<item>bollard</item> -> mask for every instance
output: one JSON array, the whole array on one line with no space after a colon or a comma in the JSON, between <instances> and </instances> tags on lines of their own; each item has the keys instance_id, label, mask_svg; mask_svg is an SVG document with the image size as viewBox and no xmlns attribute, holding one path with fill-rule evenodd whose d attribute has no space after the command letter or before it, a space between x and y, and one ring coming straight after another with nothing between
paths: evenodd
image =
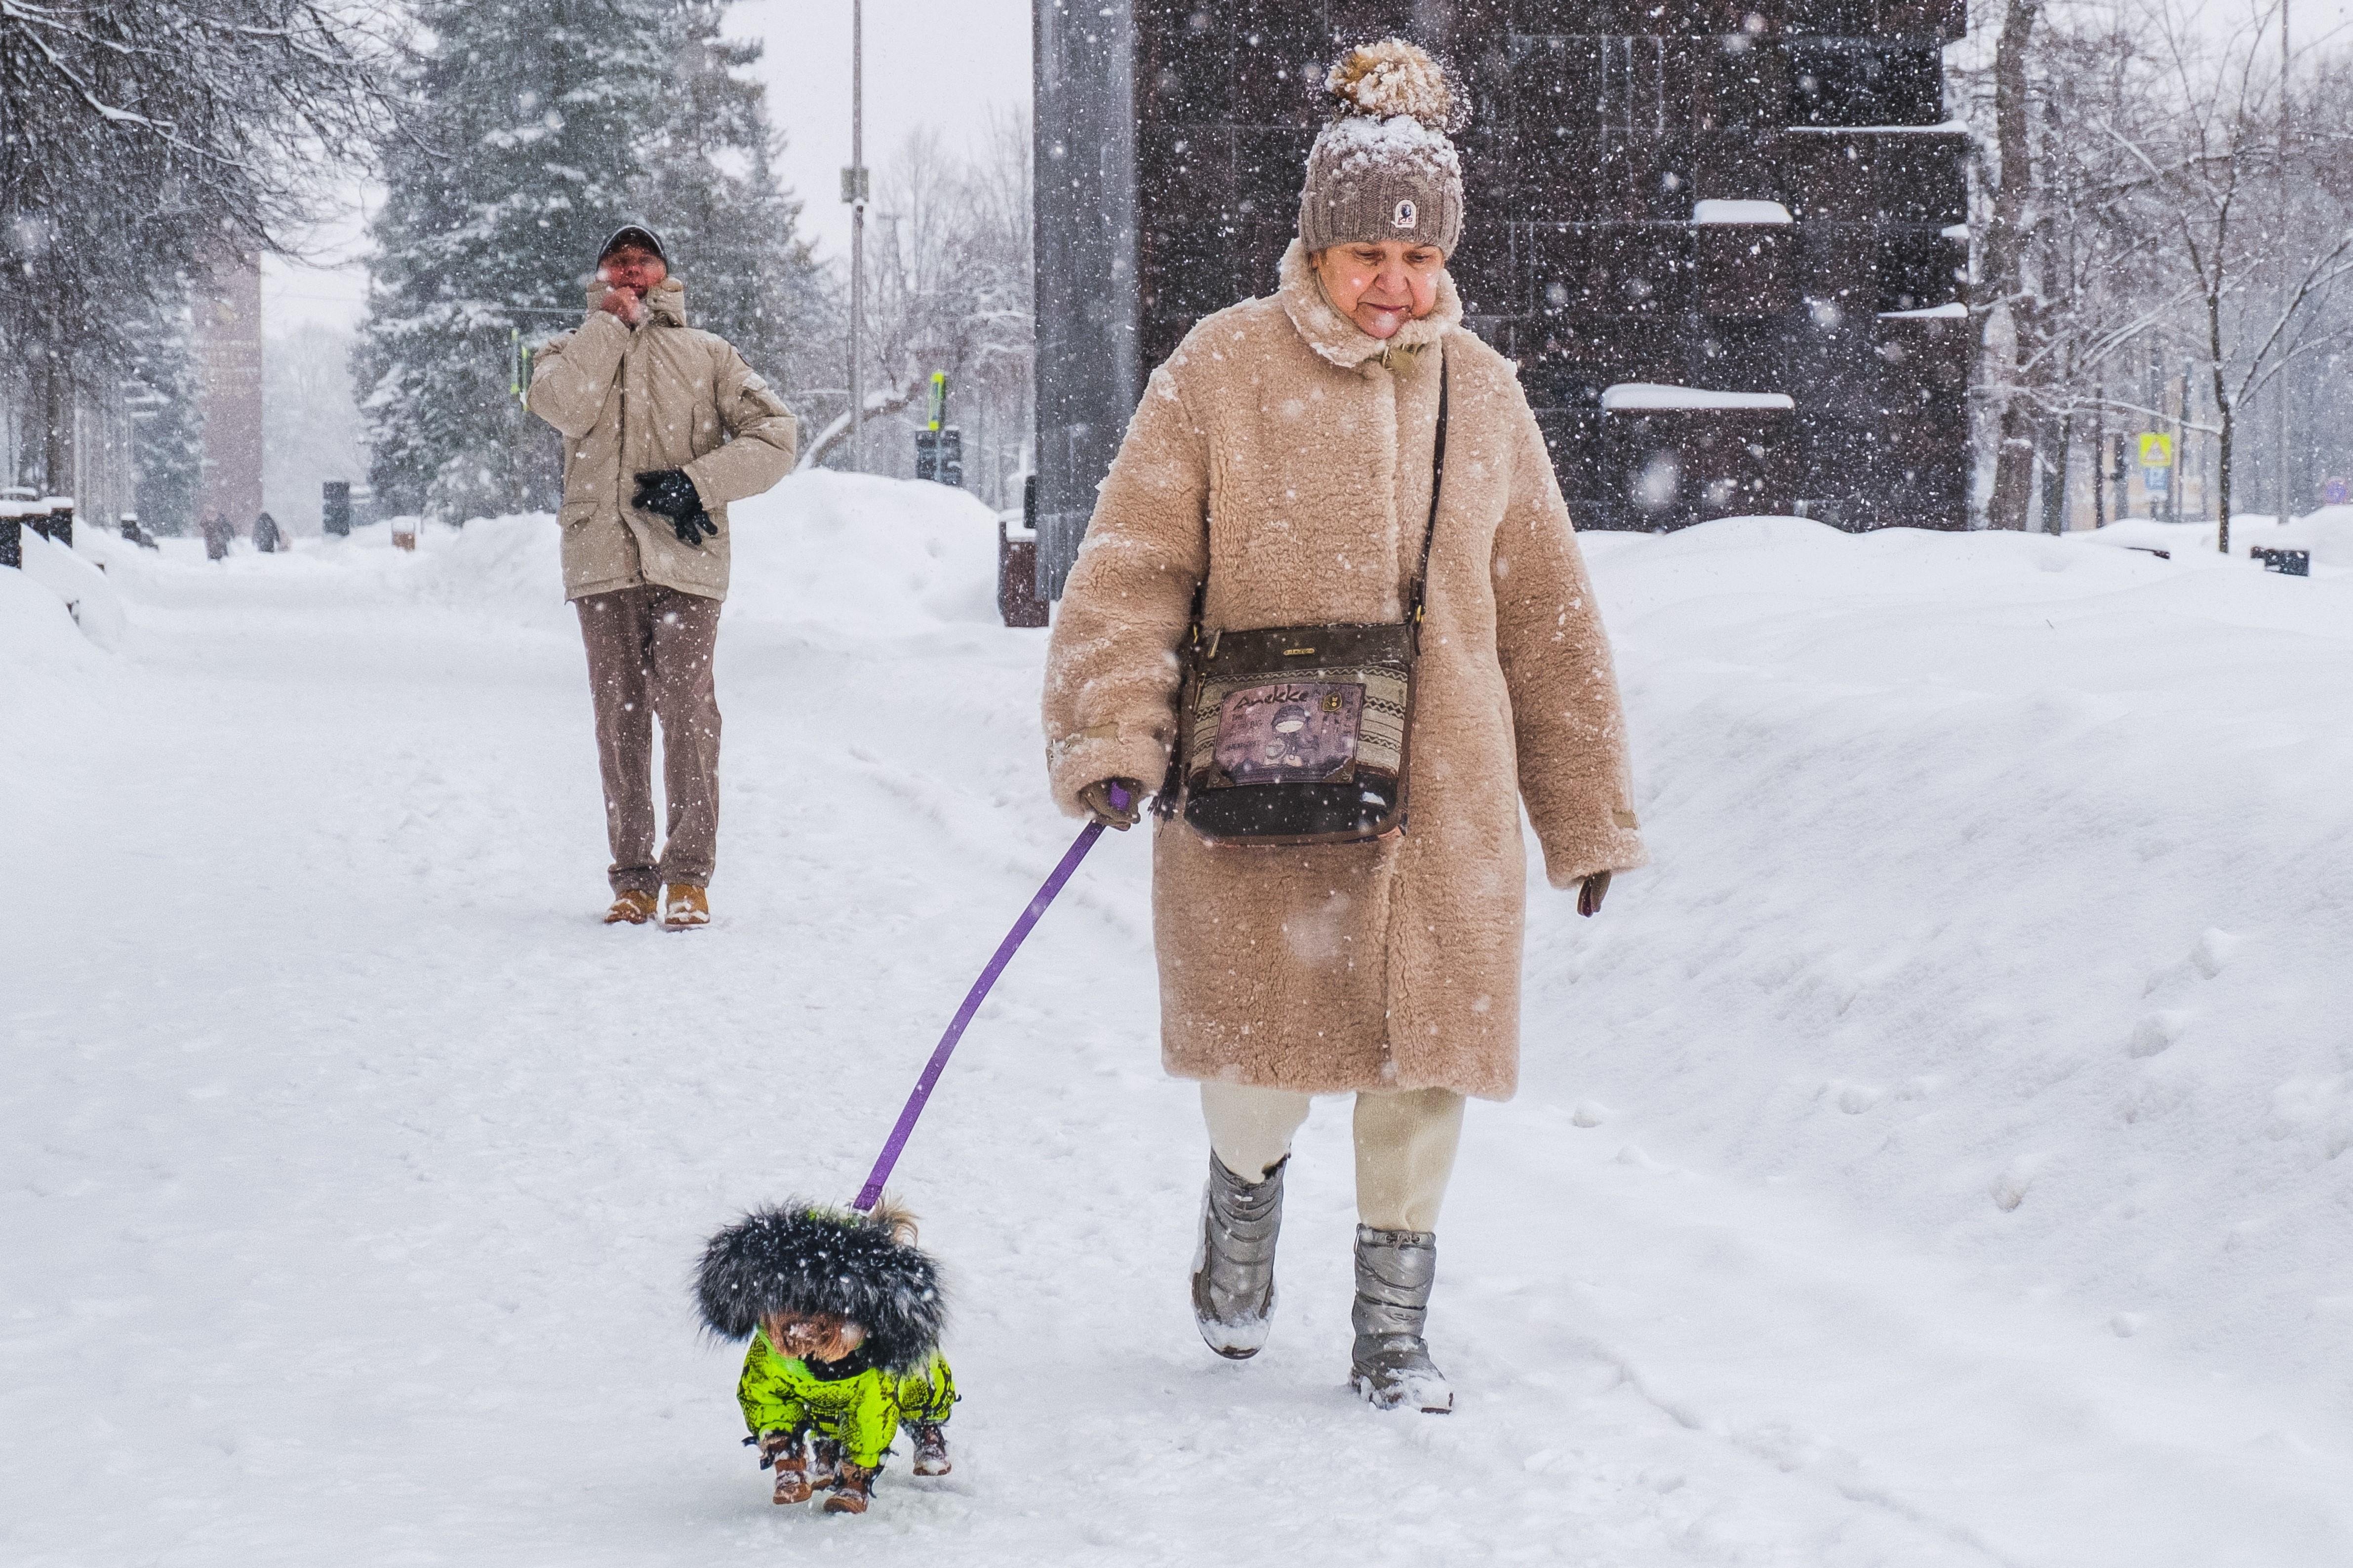
<instances>
[{"instance_id":1,"label":"bollard","mask_svg":"<svg viewBox=\"0 0 2353 1568\"><path fill-rule=\"evenodd\" d=\"M2250 555L2262 563L2264 570L2284 575L2309 576L2310 553L2308 550L2258 546L2250 546Z\"/></svg>"},{"instance_id":2,"label":"bollard","mask_svg":"<svg viewBox=\"0 0 2353 1568\"><path fill-rule=\"evenodd\" d=\"M45 537L69 549L72 548L75 503L74 498L68 496L50 496L38 502L39 513L32 520L37 531Z\"/></svg>"},{"instance_id":3,"label":"bollard","mask_svg":"<svg viewBox=\"0 0 2353 1568\"><path fill-rule=\"evenodd\" d=\"M322 485L322 531L328 536L349 537L353 521L353 487L350 481L324 481Z\"/></svg>"},{"instance_id":4,"label":"bollard","mask_svg":"<svg viewBox=\"0 0 2353 1568\"><path fill-rule=\"evenodd\" d=\"M1025 479L1023 521L1016 529L1003 514L998 517L999 557L998 603L1003 624L1008 627L1037 628L1049 626L1048 604L1037 593L1037 537L1034 526L1037 479L1033 473Z\"/></svg>"}]
</instances>

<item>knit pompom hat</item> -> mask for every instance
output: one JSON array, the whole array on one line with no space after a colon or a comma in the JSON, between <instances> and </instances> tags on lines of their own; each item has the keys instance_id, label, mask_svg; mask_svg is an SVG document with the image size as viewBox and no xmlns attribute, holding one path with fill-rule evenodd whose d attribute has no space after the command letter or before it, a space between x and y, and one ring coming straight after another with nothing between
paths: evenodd
<instances>
[{"instance_id":1,"label":"knit pompom hat","mask_svg":"<svg viewBox=\"0 0 2353 1568\"><path fill-rule=\"evenodd\" d=\"M1462 122L1458 95L1436 59L1403 39L1391 38L1351 49L1328 73L1325 85L1334 112L1310 153L1299 220L1300 239L1311 254L1333 245L1397 239L1434 246L1451 257L1464 221L1461 161L1448 133Z\"/></svg>"}]
</instances>

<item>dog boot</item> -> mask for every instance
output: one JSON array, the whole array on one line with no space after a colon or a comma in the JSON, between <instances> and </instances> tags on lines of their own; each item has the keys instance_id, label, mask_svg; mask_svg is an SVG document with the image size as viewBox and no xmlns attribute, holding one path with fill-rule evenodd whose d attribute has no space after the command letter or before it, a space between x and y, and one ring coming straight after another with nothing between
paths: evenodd
<instances>
[{"instance_id":1,"label":"dog boot","mask_svg":"<svg viewBox=\"0 0 2353 1568\"><path fill-rule=\"evenodd\" d=\"M1191 1294L1198 1328L1207 1345L1221 1356L1240 1361L1255 1355L1265 1343L1275 1302L1273 1267L1280 1226L1286 1156L1260 1183L1246 1183L1212 1152L1209 1179L1204 1194L1201 1237L1191 1279Z\"/></svg>"},{"instance_id":2,"label":"dog boot","mask_svg":"<svg viewBox=\"0 0 2353 1568\"><path fill-rule=\"evenodd\" d=\"M773 1466L776 1474L773 1501L780 1506L807 1503L814 1493L808 1476L808 1458L799 1433L770 1430L760 1435L758 1446L763 1467Z\"/></svg>"},{"instance_id":3,"label":"dog boot","mask_svg":"<svg viewBox=\"0 0 2353 1568\"><path fill-rule=\"evenodd\" d=\"M825 1490L833 1487L842 1468L842 1450L839 1444L830 1439L818 1438L812 1445L813 1453L807 1478L812 1490Z\"/></svg>"},{"instance_id":4,"label":"dog boot","mask_svg":"<svg viewBox=\"0 0 2353 1568\"><path fill-rule=\"evenodd\" d=\"M1377 1408L1450 1413L1453 1392L1430 1359L1423 1332L1435 1275L1435 1238L1433 1233L1376 1229L1359 1224L1356 1237L1351 1386Z\"/></svg>"},{"instance_id":5,"label":"dog boot","mask_svg":"<svg viewBox=\"0 0 2353 1568\"><path fill-rule=\"evenodd\" d=\"M840 1467L831 1493L823 1505L823 1512L861 1514L868 1510L880 1466L869 1467L844 1462Z\"/></svg>"},{"instance_id":6,"label":"dog boot","mask_svg":"<svg viewBox=\"0 0 2353 1568\"><path fill-rule=\"evenodd\" d=\"M949 1474L953 1468L943 1425L933 1422L915 1422L908 1425L914 1442L913 1475L923 1477L933 1477Z\"/></svg>"},{"instance_id":7,"label":"dog boot","mask_svg":"<svg viewBox=\"0 0 2353 1568\"><path fill-rule=\"evenodd\" d=\"M658 899L650 890L629 889L618 892L603 918L606 924L627 923L642 925L651 920L657 912Z\"/></svg>"},{"instance_id":8,"label":"dog boot","mask_svg":"<svg viewBox=\"0 0 2353 1568\"><path fill-rule=\"evenodd\" d=\"M671 884L668 889L662 910L662 926L667 931L691 930L707 926L711 921L705 889L690 884Z\"/></svg>"}]
</instances>

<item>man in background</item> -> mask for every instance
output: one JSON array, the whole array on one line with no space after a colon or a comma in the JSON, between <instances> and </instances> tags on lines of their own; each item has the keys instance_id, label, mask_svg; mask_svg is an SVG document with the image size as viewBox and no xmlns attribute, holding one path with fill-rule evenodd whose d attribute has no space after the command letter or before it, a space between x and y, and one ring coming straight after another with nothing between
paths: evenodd
<instances>
[{"instance_id":1,"label":"man in background","mask_svg":"<svg viewBox=\"0 0 2353 1568\"><path fill-rule=\"evenodd\" d=\"M715 862L720 727L712 662L731 557L726 504L766 490L793 467L797 425L782 401L724 340L687 326L683 292L657 232L631 224L612 234L599 254L585 325L539 351L528 406L565 436L562 554L566 593L577 608L586 647L611 855L608 923L644 924L659 912L666 930L693 929L709 923L707 888ZM651 721L662 725L667 835L658 856L650 775Z\"/></svg>"}]
</instances>

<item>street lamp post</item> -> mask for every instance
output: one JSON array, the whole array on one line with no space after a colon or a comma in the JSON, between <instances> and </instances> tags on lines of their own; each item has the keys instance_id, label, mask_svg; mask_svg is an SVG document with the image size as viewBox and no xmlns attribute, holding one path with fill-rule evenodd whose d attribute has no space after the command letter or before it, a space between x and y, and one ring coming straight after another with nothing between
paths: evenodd
<instances>
[{"instance_id":1,"label":"street lamp post","mask_svg":"<svg viewBox=\"0 0 2353 1568\"><path fill-rule=\"evenodd\" d=\"M851 468L863 470L863 378L861 345L864 289L863 231L866 207L870 195L868 173L862 158L862 0L852 0L852 163L843 175L843 200L852 207L851 277L850 317L849 337Z\"/></svg>"},{"instance_id":2,"label":"street lamp post","mask_svg":"<svg viewBox=\"0 0 2353 1568\"><path fill-rule=\"evenodd\" d=\"M2282 68L2279 142L2281 224L2277 242L2282 276L2280 296L2282 313L2288 308L2289 292L2286 281L2288 231L2290 207L2289 179L2291 110L2289 93L2291 65L2289 28L2289 0L2281 0ZM2290 371L2288 333L2283 321L2280 332L2282 360L2277 375L2276 424L2276 448L2279 505L2276 522L2284 525L2289 520L2292 499L2289 468Z\"/></svg>"}]
</instances>

